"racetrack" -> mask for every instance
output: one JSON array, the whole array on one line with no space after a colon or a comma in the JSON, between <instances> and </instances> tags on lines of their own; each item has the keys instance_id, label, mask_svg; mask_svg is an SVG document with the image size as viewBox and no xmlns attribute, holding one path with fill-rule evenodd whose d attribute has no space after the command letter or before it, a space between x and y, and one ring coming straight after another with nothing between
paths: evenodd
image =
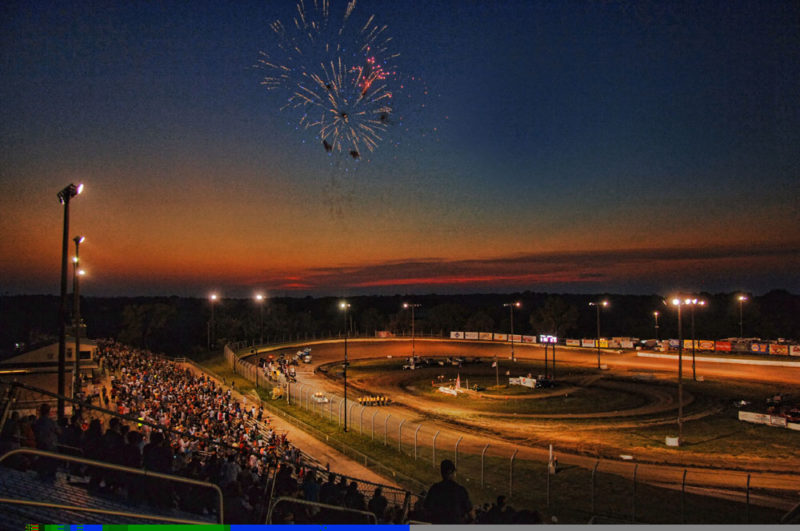
<instances>
[{"instance_id":1,"label":"racetrack","mask_svg":"<svg viewBox=\"0 0 800 531\"><path fill-rule=\"evenodd\" d=\"M630 476L634 463L649 465L638 470L640 480L677 485L684 468L690 467L692 485L732 491L741 490L750 473L752 487L781 491L795 499L800 490L799 462L795 457L782 458L771 455L731 455L690 453L674 448L631 445L626 428L675 423L677 411L676 390L677 362L673 360L638 357L634 354L602 353L602 363L608 366L608 371L598 371L596 351L559 348L556 356L558 373L565 374L572 368L597 372L593 385L622 388L648 397L645 405L625 410L588 413L574 412L554 414L494 414L475 411L461 400L432 399L403 387L412 372L398 370L349 378L349 426L377 438L401 439L406 444L413 431L414 443L452 448L452 444L465 453L507 456L519 450L519 458L544 460L548 444L556 445L561 463L591 469L601 457L606 471ZM343 381L336 375L336 363L343 360L344 346L341 341L307 343L313 347L313 364L298 366L298 383L301 400L313 389L332 395L329 416L334 417L333 405L342 410L341 397ZM707 381L773 382L778 390L796 388L800 378L800 368L720 364L698 360L696 373ZM508 344L416 339L415 354L422 357L450 356L481 357L486 362L497 356L503 368L512 366ZM348 340L348 360L367 360L403 359L411 353L411 341L401 340ZM684 421L716 415L714 404L692 404L694 396L684 391ZM356 397L370 394L387 394L395 401L389 408L362 408L354 402ZM543 360L543 350L536 346L515 344L515 351L520 363ZM691 379L691 356L684 356L684 379ZM621 460L619 455L630 455L634 461ZM334 370L325 371L332 362ZM294 353L296 346L285 351Z\"/></svg>"}]
</instances>

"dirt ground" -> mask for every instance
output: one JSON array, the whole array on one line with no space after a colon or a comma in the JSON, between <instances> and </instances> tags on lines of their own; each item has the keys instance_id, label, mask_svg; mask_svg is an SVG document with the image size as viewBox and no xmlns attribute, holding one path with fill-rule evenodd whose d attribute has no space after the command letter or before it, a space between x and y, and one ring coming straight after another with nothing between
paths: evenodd
<instances>
[{"instance_id":1,"label":"dirt ground","mask_svg":"<svg viewBox=\"0 0 800 531\"><path fill-rule=\"evenodd\" d=\"M677 363L672 360L638 357L633 354L602 353L602 361L609 369L598 372L598 378L613 380L639 378L647 381L636 385L635 392L647 394L647 404L627 411L552 415L497 415L477 412L454 401L433 400L405 390L403 386L420 378L399 370L366 374L353 371L348 383L350 400L363 394L384 394L393 398L393 405L383 409L380 417L405 418L411 423L423 424L419 440L427 440L441 430L440 442L446 436L463 438L463 450L477 452L490 440L494 452L500 454L520 448L520 457L543 459L548 444L555 444L561 452L561 462L591 468L598 458L619 460L621 455L632 454L637 462L650 464L655 468L664 467L662 473L655 473L654 478L675 477L674 467L692 467L697 475L704 469L709 472L705 480L709 485L727 482L720 468L733 470L730 481L740 483L746 471L761 474L754 482L800 493L800 461L794 457L689 453L673 448L632 444L624 429L651 425L675 425L677 410ZM770 382L777 388L796 387L800 379L800 368L719 364L697 361L697 374L707 381ZM514 373L508 344L475 343L416 339L416 356L429 357L444 356L479 357L488 365L496 355L503 369L508 368ZM312 342L313 363L298 366L298 382L333 395L341 395L342 381L331 374L339 370L320 371L326 364L343 361L343 344L339 342ZM354 340L348 341L348 359L355 360L369 358L403 360L411 353L410 340L392 341ZM567 364L586 369L597 368L596 351L558 349L556 365L563 370ZM719 411L706 404L692 404L694 397L684 390L684 421L713 416ZM516 356L520 359L544 362L543 349L516 344ZM684 359L684 380L692 377L689 357ZM435 369L422 369L434 375Z\"/></svg>"}]
</instances>

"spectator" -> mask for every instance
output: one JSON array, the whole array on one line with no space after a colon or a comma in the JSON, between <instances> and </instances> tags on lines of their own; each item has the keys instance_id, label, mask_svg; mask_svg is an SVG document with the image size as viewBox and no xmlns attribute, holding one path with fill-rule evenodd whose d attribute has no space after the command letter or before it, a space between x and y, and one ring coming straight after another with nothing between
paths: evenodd
<instances>
[{"instance_id":1,"label":"spectator","mask_svg":"<svg viewBox=\"0 0 800 531\"><path fill-rule=\"evenodd\" d=\"M470 514L472 506L469 496L465 488L454 480L456 471L454 463L448 459L441 461L440 470L442 481L432 485L425 499L424 506L428 517L428 521L434 524L457 524L470 523Z\"/></svg>"},{"instance_id":2,"label":"spectator","mask_svg":"<svg viewBox=\"0 0 800 531\"><path fill-rule=\"evenodd\" d=\"M378 524L385 522L385 515L388 501L382 494L382 487L376 487L374 491L373 496L370 500L368 506L369 511L375 514Z\"/></svg>"},{"instance_id":3,"label":"spectator","mask_svg":"<svg viewBox=\"0 0 800 531\"><path fill-rule=\"evenodd\" d=\"M232 454L228 456L227 461L223 464L221 473L222 475L219 486L224 487L237 480L242 469L236 460L236 454Z\"/></svg>"},{"instance_id":4,"label":"spectator","mask_svg":"<svg viewBox=\"0 0 800 531\"><path fill-rule=\"evenodd\" d=\"M319 500L321 503L332 504L330 505L336 504L337 498L336 473L328 473L328 480L320 487Z\"/></svg>"},{"instance_id":5,"label":"spectator","mask_svg":"<svg viewBox=\"0 0 800 531\"><path fill-rule=\"evenodd\" d=\"M296 496L298 489L297 481L293 477L294 468L290 465L283 464L280 468L276 476L276 494L279 496Z\"/></svg>"},{"instance_id":6,"label":"spectator","mask_svg":"<svg viewBox=\"0 0 800 531\"><path fill-rule=\"evenodd\" d=\"M486 514L486 524L503 524L510 523L507 521L506 506L506 497L503 495L499 495L496 500L496 502Z\"/></svg>"},{"instance_id":7,"label":"spectator","mask_svg":"<svg viewBox=\"0 0 800 531\"><path fill-rule=\"evenodd\" d=\"M61 430L50 416L50 404L43 403L40 407L39 412L39 418L33 423L32 427L35 437L36 443L36 447L41 450L52 452L56 452L58 448L58 441ZM44 458L40 457L38 472L43 479L53 481L55 477L57 462L50 458Z\"/></svg>"},{"instance_id":8,"label":"spectator","mask_svg":"<svg viewBox=\"0 0 800 531\"><path fill-rule=\"evenodd\" d=\"M304 499L313 502L320 502L320 492L321 488L316 479L316 473L314 470L310 470L305 476L302 484Z\"/></svg>"},{"instance_id":9,"label":"spectator","mask_svg":"<svg viewBox=\"0 0 800 531\"><path fill-rule=\"evenodd\" d=\"M365 511L366 507L364 496L359 492L357 483L355 481L351 481L349 485L345 496L344 505L348 508Z\"/></svg>"}]
</instances>

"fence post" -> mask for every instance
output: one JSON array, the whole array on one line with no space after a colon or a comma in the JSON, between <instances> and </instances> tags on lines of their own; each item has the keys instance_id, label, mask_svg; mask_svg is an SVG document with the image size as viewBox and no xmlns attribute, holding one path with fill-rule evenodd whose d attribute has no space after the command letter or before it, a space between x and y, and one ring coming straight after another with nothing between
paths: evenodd
<instances>
[{"instance_id":1,"label":"fence post","mask_svg":"<svg viewBox=\"0 0 800 531\"><path fill-rule=\"evenodd\" d=\"M591 512L593 516L596 514L595 507L596 509L595 500L596 474L599 465L599 458L593 468L591 476Z\"/></svg>"},{"instance_id":2,"label":"fence post","mask_svg":"<svg viewBox=\"0 0 800 531\"><path fill-rule=\"evenodd\" d=\"M401 440L402 428L403 424L407 421L404 419L400 422L398 432L398 451L401 452Z\"/></svg>"},{"instance_id":3,"label":"fence post","mask_svg":"<svg viewBox=\"0 0 800 531\"><path fill-rule=\"evenodd\" d=\"M685 523L685 491L686 483L687 469L684 469L683 473L681 493L681 523Z\"/></svg>"},{"instance_id":4,"label":"fence post","mask_svg":"<svg viewBox=\"0 0 800 531\"><path fill-rule=\"evenodd\" d=\"M384 440L384 444L386 447L387 443L388 425L388 421L391 416L391 413L389 413L385 419L385 423Z\"/></svg>"},{"instance_id":5,"label":"fence post","mask_svg":"<svg viewBox=\"0 0 800 531\"><path fill-rule=\"evenodd\" d=\"M750 524L750 488L751 474L747 474L746 493L746 524Z\"/></svg>"},{"instance_id":6,"label":"fence post","mask_svg":"<svg viewBox=\"0 0 800 531\"><path fill-rule=\"evenodd\" d=\"M487 443L484 448L481 454L481 488L484 488L484 470L485 454L489 446L489 443Z\"/></svg>"},{"instance_id":7,"label":"fence post","mask_svg":"<svg viewBox=\"0 0 800 531\"><path fill-rule=\"evenodd\" d=\"M460 436L456 442L455 446L454 455L454 463L456 467L457 469L458 467L458 447L460 443L464 436Z\"/></svg>"},{"instance_id":8,"label":"fence post","mask_svg":"<svg viewBox=\"0 0 800 531\"><path fill-rule=\"evenodd\" d=\"M419 432L421 428L421 424L418 424L416 431L415 429L414 438L414 458L416 461L417 457L417 448L418 432Z\"/></svg>"},{"instance_id":9,"label":"fence post","mask_svg":"<svg viewBox=\"0 0 800 531\"><path fill-rule=\"evenodd\" d=\"M549 462L546 468L546 507L550 508L550 478L551 474Z\"/></svg>"},{"instance_id":10,"label":"fence post","mask_svg":"<svg viewBox=\"0 0 800 531\"><path fill-rule=\"evenodd\" d=\"M513 494L513 467L515 458L518 452L518 449L515 449L512 455L510 460L509 477L509 498L511 498Z\"/></svg>"},{"instance_id":11,"label":"fence post","mask_svg":"<svg viewBox=\"0 0 800 531\"><path fill-rule=\"evenodd\" d=\"M635 523L636 517L636 494L638 463L634 467L633 476L633 480L632 503L632 510L631 523Z\"/></svg>"},{"instance_id":12,"label":"fence post","mask_svg":"<svg viewBox=\"0 0 800 531\"><path fill-rule=\"evenodd\" d=\"M434 434L432 442L432 460L433 466L435 469L436 465L436 440L440 432L438 431Z\"/></svg>"},{"instance_id":13,"label":"fence post","mask_svg":"<svg viewBox=\"0 0 800 531\"><path fill-rule=\"evenodd\" d=\"M374 442L375 428L374 423L375 419L375 415L376 416L378 412L378 408L376 408L371 419L371 438Z\"/></svg>"},{"instance_id":14,"label":"fence post","mask_svg":"<svg viewBox=\"0 0 800 531\"><path fill-rule=\"evenodd\" d=\"M361 408L360 417L359 430L360 434L363 434L363 414L365 410L365 408L362 404Z\"/></svg>"}]
</instances>

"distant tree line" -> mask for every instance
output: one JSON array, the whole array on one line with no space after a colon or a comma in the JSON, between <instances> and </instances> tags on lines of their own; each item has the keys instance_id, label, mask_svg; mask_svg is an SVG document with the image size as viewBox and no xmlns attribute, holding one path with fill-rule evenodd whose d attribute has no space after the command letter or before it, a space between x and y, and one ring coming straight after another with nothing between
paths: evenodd
<instances>
[{"instance_id":1,"label":"distant tree line","mask_svg":"<svg viewBox=\"0 0 800 531\"><path fill-rule=\"evenodd\" d=\"M451 331L509 332L511 316L507 303L519 301L522 306L513 310L514 333L523 334L551 334L576 338L591 338L596 336L596 310L588 302L608 300L610 306L601 309L601 336L656 338L654 311L659 311L659 337L677 338L677 311L658 295L570 294L545 294L526 291L511 294L355 296L347 299L351 305L348 322L339 307L340 299L332 297L276 298L264 300L262 308L251 299L223 299L216 302L214 308L214 335L218 346L228 341L258 341L263 334L265 342L343 334L348 326L351 334L371 335L380 330L407 335L411 328L411 311L402 307L403 301L421 304L415 311L415 327L418 334L447 334ZM196 356L207 350L210 329L211 309L208 299L169 297L108 298L84 297L80 303L89 338L113 337L130 344L173 355ZM58 296L20 295L0 297L0 349L4 357L13 353L16 343L31 346L57 340ZM762 296L751 296L742 306L745 337L798 339L800 335L800 296L776 289ZM738 337L740 310L737 293L692 294L707 301L707 306L695 309L695 327L698 339ZM684 309L684 332L689 333L689 313Z\"/></svg>"}]
</instances>

